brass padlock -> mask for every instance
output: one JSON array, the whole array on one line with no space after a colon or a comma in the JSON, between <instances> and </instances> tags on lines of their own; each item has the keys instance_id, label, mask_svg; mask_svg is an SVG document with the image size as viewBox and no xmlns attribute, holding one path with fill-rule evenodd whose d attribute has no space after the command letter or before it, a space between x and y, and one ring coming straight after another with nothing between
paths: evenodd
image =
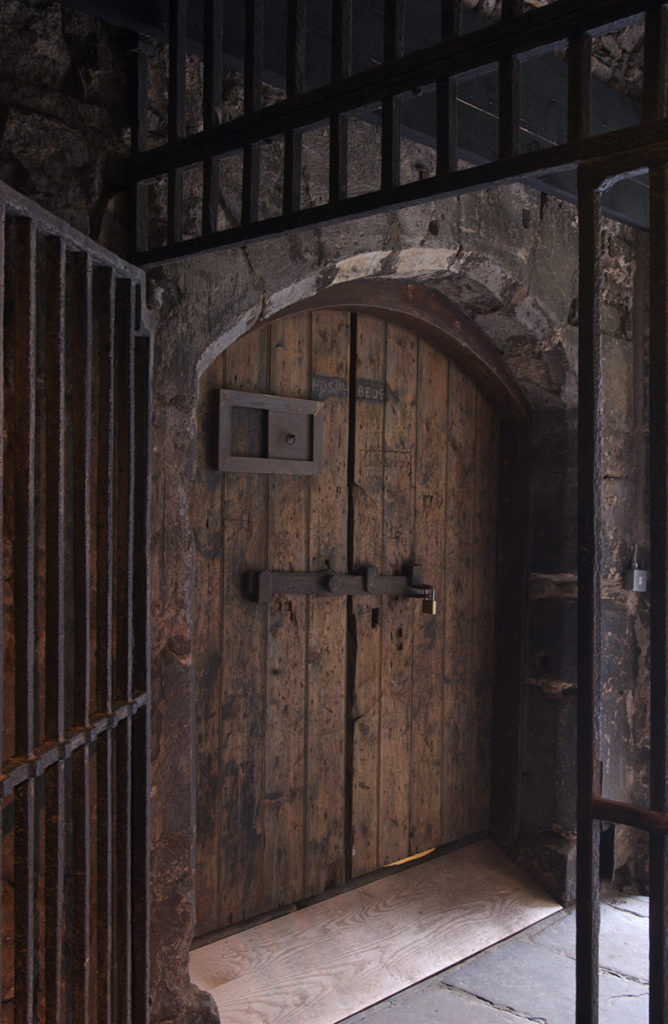
<instances>
[{"instance_id":1,"label":"brass padlock","mask_svg":"<svg viewBox=\"0 0 668 1024\"><path fill-rule=\"evenodd\" d=\"M437 607L437 603L435 597L435 591L433 587L428 587L422 602L422 609L423 613L431 615L436 615Z\"/></svg>"}]
</instances>

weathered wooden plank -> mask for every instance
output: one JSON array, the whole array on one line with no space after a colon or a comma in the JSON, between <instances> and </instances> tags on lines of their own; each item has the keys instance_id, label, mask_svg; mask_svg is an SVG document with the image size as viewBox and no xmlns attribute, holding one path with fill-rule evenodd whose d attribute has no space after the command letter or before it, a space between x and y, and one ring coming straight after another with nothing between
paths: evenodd
<instances>
[{"instance_id":1,"label":"weathered wooden plank","mask_svg":"<svg viewBox=\"0 0 668 1024\"><path fill-rule=\"evenodd\" d=\"M225 1024L267 1024L279 1020L306 1020L311 1024L324 1024L345 1018L561 909L555 902L519 872L491 842L479 843L377 880L314 905L197 949L190 958L191 979L213 994Z\"/></svg>"},{"instance_id":2,"label":"weathered wooden plank","mask_svg":"<svg viewBox=\"0 0 668 1024\"><path fill-rule=\"evenodd\" d=\"M276 595L268 611L266 719L265 750L265 811L264 904L267 909L289 903L303 892L305 716L306 645L308 608L306 596ZM276 570L306 570L309 546L308 516L309 512L308 478L275 476L270 478L268 499L269 563ZM270 369L270 392L291 397L307 397L310 393L310 318L307 314L273 324L271 331Z\"/></svg>"},{"instance_id":3,"label":"weathered wooden plank","mask_svg":"<svg viewBox=\"0 0 668 1024\"><path fill-rule=\"evenodd\" d=\"M266 479L262 474L226 473L224 477L222 543L222 601L223 605L220 770L221 788L219 809L220 847L219 858L220 926L258 914L262 908L264 764L264 713L266 666L266 609L247 600L241 590L242 576L247 571L267 568ZM266 331L257 331L232 346L225 354L225 383L228 388L258 392L268 391L268 336Z\"/></svg>"},{"instance_id":4,"label":"weathered wooden plank","mask_svg":"<svg viewBox=\"0 0 668 1024\"><path fill-rule=\"evenodd\" d=\"M444 685L444 714L441 842L445 843L467 834L470 829L469 816L471 721L472 621L472 547L473 539L471 513L473 497L474 438L471 426L474 420L475 390L471 382L455 366L451 364L449 386L449 422L446 512L445 617L444 621L446 641Z\"/></svg>"},{"instance_id":5,"label":"weathered wooden plank","mask_svg":"<svg viewBox=\"0 0 668 1024\"><path fill-rule=\"evenodd\" d=\"M353 720L351 801L351 873L355 876L374 870L378 865L378 806L381 622L381 600L373 595L354 599L350 621L353 671L351 716ZM384 405L373 396L384 391L386 325L378 319L359 316L356 320L356 359L351 381L356 390L352 511L353 519L353 570L368 565L380 565L382 560L383 484L383 435Z\"/></svg>"},{"instance_id":6,"label":"weathered wooden plank","mask_svg":"<svg viewBox=\"0 0 668 1024\"><path fill-rule=\"evenodd\" d=\"M415 619L412 715L410 853L420 852L439 844L441 833L441 783L443 743L443 681L445 638L444 627L444 607L445 513L448 423L448 360L426 341L419 340L416 477L415 552L417 563L423 566L424 580L436 588L437 616L418 614Z\"/></svg>"},{"instance_id":7,"label":"weathered wooden plank","mask_svg":"<svg viewBox=\"0 0 668 1024\"><path fill-rule=\"evenodd\" d=\"M490 813L492 702L495 602L497 496L499 439L497 418L484 398L477 391L475 409L475 436L476 440L474 473L473 540L472 697L470 795L470 828L473 833L483 831L489 827Z\"/></svg>"},{"instance_id":8,"label":"weathered wooden plank","mask_svg":"<svg viewBox=\"0 0 668 1024\"><path fill-rule=\"evenodd\" d=\"M216 404L217 390L224 385L224 357L220 356L202 375L197 416L198 438L197 472L192 496L195 548L196 601L194 622L196 662L196 790L197 796L196 901L195 912L197 933L202 934L217 929L219 922L218 861L220 834L219 812L221 803L221 634L222 630L221 585L221 559L223 475L215 470Z\"/></svg>"},{"instance_id":9,"label":"weathered wooden plank","mask_svg":"<svg viewBox=\"0 0 668 1024\"><path fill-rule=\"evenodd\" d=\"M380 713L379 815L379 864L386 864L409 855L411 760L411 722L413 639L418 600L387 597L382 600L382 646L383 654ZM416 444L417 340L415 334L388 323L386 347L383 506L383 552L382 573L399 573L404 565L414 561L415 481Z\"/></svg>"},{"instance_id":10,"label":"weathered wooden plank","mask_svg":"<svg viewBox=\"0 0 668 1024\"><path fill-rule=\"evenodd\" d=\"M315 893L345 882L346 714L347 686L346 656L347 600L344 596L325 599L309 598L308 626L306 776L305 894ZM347 572L349 404L348 390L338 386L323 398L323 432L324 472L310 481L309 571L328 568L336 572ZM347 382L349 375L350 327L348 314L324 312L313 313L311 333L311 375Z\"/></svg>"}]
</instances>

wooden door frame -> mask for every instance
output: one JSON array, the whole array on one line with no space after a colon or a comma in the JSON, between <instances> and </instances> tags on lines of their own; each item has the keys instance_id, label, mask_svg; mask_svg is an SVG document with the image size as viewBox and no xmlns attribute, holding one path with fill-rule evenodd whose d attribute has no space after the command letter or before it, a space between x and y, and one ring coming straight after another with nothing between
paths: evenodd
<instances>
[{"instance_id":1,"label":"wooden door frame","mask_svg":"<svg viewBox=\"0 0 668 1024\"><path fill-rule=\"evenodd\" d=\"M410 279L364 279L335 284L263 320L263 325L307 311L336 310L373 316L408 327L445 354L472 380L500 418L495 647L492 737L492 772L490 810L490 836L507 849L516 842L519 824L520 760L522 696L525 678L528 579L529 479L529 429L530 407L493 344L480 328L451 301L435 289Z\"/></svg>"}]
</instances>

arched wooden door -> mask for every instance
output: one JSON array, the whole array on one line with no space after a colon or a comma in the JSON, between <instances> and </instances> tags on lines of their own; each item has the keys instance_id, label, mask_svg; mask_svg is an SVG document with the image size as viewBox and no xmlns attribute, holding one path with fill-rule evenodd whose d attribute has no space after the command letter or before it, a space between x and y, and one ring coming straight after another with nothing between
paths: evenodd
<instances>
[{"instance_id":1,"label":"arched wooden door","mask_svg":"<svg viewBox=\"0 0 668 1024\"><path fill-rule=\"evenodd\" d=\"M203 934L295 902L417 852L488 830L499 422L484 397L450 359L408 329L368 316L319 311L283 320L249 334L226 351L202 377L199 417L202 440L194 508L198 550L196 651L198 736L197 933ZM213 451L215 392L219 387L323 400L324 471L311 477L216 472ZM275 595L267 606L250 601L242 588L243 575L251 570L356 572L369 565L393 575L418 562L437 595L437 616L422 614L420 601L404 597Z\"/></svg>"}]
</instances>

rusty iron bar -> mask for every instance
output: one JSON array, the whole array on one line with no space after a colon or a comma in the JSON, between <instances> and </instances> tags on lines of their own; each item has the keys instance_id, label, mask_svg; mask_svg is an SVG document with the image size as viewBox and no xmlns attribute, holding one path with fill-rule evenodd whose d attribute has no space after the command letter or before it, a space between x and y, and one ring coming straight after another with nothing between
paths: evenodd
<instances>
[{"instance_id":1,"label":"rusty iron bar","mask_svg":"<svg viewBox=\"0 0 668 1024\"><path fill-rule=\"evenodd\" d=\"M668 477L668 311L666 307L666 289L668 285L668 167L664 164L650 168L649 290L650 294L649 386L650 571L650 669L651 691L650 716L650 798L652 811L666 816L668 809L668 705L667 684L668 658ZM650 1024L663 1024L667 1007L668 989L668 955L666 930L668 926L668 849L665 832L651 832L650 838Z\"/></svg>"},{"instance_id":2,"label":"rusty iron bar","mask_svg":"<svg viewBox=\"0 0 668 1024\"><path fill-rule=\"evenodd\" d=\"M332 16L331 65L331 77L333 82L349 77L351 73L352 47L352 0L334 0ZM329 119L330 133L329 156L329 195L330 203L344 199L347 195L348 139L348 120L340 114L334 112Z\"/></svg>"},{"instance_id":3,"label":"rusty iron bar","mask_svg":"<svg viewBox=\"0 0 668 1024\"><path fill-rule=\"evenodd\" d=\"M599 861L600 853L598 825L592 818L592 797L600 795L601 633L600 616L601 456L601 418L602 384L600 328L600 211L599 196L586 168L581 167L578 178L579 246L579 318L578 425L578 583L577 824L576 1024L598 1024L598 952L600 909Z\"/></svg>"},{"instance_id":4,"label":"rusty iron bar","mask_svg":"<svg viewBox=\"0 0 668 1024\"><path fill-rule=\"evenodd\" d=\"M223 12L223 0L204 0L204 16L207 29L204 39L203 66L203 125L205 129L214 127L219 121L222 98ZM217 228L220 176L219 160L210 157L203 164L202 227L202 234L213 233Z\"/></svg>"}]
</instances>

